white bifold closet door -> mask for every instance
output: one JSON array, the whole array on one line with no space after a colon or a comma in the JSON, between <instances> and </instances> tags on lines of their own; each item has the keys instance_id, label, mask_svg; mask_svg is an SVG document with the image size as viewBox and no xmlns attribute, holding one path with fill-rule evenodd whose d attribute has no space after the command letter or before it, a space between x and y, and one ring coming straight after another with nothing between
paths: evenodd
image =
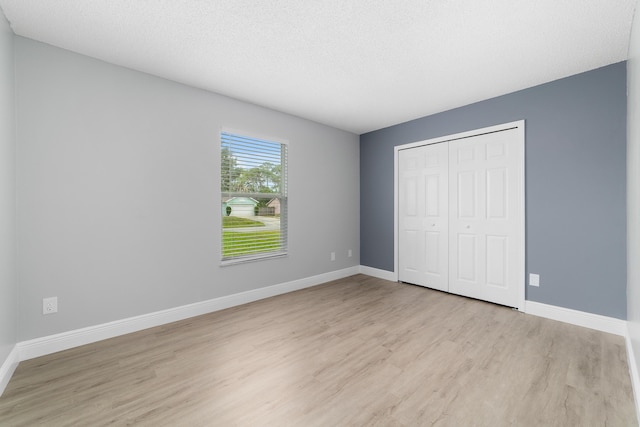
<instances>
[{"instance_id":1,"label":"white bifold closet door","mask_svg":"<svg viewBox=\"0 0 640 427\"><path fill-rule=\"evenodd\" d=\"M399 260L400 280L444 291L449 290L448 273L448 215L448 144L432 144L401 151L399 157L399 204L400 255Z\"/></svg>"},{"instance_id":2,"label":"white bifold closet door","mask_svg":"<svg viewBox=\"0 0 640 427\"><path fill-rule=\"evenodd\" d=\"M399 151L398 246L399 280L406 282L514 307L519 305L519 291L518 286L522 286L522 245L520 227L523 221L522 192L523 145L519 139L517 130L511 129L407 149Z\"/></svg>"}]
</instances>

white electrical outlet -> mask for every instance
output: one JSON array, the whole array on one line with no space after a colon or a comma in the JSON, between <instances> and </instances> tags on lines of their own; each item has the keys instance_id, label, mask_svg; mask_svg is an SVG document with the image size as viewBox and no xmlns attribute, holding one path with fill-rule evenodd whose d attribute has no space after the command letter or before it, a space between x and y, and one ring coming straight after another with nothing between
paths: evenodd
<instances>
[{"instance_id":1,"label":"white electrical outlet","mask_svg":"<svg viewBox=\"0 0 640 427\"><path fill-rule=\"evenodd\" d=\"M335 261L336 259L336 257L335 252L331 252L330 255L330 257L331 261Z\"/></svg>"},{"instance_id":2,"label":"white electrical outlet","mask_svg":"<svg viewBox=\"0 0 640 427\"><path fill-rule=\"evenodd\" d=\"M540 276L537 274L530 274L529 277L529 285L532 286L539 287L540 285Z\"/></svg>"},{"instance_id":3,"label":"white electrical outlet","mask_svg":"<svg viewBox=\"0 0 640 427\"><path fill-rule=\"evenodd\" d=\"M48 298L43 298L43 315L57 313L58 311L58 304L57 297L50 297Z\"/></svg>"},{"instance_id":4,"label":"white electrical outlet","mask_svg":"<svg viewBox=\"0 0 640 427\"><path fill-rule=\"evenodd\" d=\"M352 257L352 251L350 248L348 251L348 257Z\"/></svg>"}]
</instances>

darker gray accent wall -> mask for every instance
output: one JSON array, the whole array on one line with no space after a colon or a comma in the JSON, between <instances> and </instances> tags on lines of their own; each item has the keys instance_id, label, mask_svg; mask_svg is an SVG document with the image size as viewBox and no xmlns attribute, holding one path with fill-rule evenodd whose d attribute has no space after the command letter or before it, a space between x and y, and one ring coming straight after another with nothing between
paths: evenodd
<instances>
[{"instance_id":1,"label":"darker gray accent wall","mask_svg":"<svg viewBox=\"0 0 640 427\"><path fill-rule=\"evenodd\" d=\"M361 222L361 265L390 271L394 269L393 237L394 218L393 159L395 146L403 144L513 121L524 119L526 132L526 273L540 273L541 283L539 288L527 286L526 296L529 300L622 319L626 318L626 62L622 62L520 91L365 134L360 136Z\"/></svg>"}]
</instances>

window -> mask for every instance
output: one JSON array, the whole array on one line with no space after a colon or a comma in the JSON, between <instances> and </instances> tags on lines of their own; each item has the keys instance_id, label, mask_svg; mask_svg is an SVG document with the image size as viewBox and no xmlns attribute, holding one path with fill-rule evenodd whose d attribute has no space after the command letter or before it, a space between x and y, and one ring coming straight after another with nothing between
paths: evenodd
<instances>
[{"instance_id":1,"label":"window","mask_svg":"<svg viewBox=\"0 0 640 427\"><path fill-rule=\"evenodd\" d=\"M221 132L221 191L222 213L222 264L247 261L269 257L286 255L287 249L287 144L244 136L226 132Z\"/></svg>"}]
</instances>

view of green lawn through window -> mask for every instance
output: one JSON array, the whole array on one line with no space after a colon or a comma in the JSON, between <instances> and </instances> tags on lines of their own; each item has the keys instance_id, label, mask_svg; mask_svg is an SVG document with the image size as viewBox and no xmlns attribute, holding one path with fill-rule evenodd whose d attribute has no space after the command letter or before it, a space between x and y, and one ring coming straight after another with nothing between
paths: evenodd
<instances>
[{"instance_id":1,"label":"view of green lawn through window","mask_svg":"<svg viewBox=\"0 0 640 427\"><path fill-rule=\"evenodd\" d=\"M228 258L236 256L278 251L281 247L281 235L280 230L266 230L269 225L259 221L259 217L254 217L255 219L231 216L223 216L223 257ZM244 231L237 231L239 229Z\"/></svg>"},{"instance_id":2,"label":"view of green lawn through window","mask_svg":"<svg viewBox=\"0 0 640 427\"><path fill-rule=\"evenodd\" d=\"M286 190L287 148L285 144L222 132L221 137L222 251L222 261L262 258L266 255L278 255L286 253L287 243L287 203Z\"/></svg>"}]
</instances>

